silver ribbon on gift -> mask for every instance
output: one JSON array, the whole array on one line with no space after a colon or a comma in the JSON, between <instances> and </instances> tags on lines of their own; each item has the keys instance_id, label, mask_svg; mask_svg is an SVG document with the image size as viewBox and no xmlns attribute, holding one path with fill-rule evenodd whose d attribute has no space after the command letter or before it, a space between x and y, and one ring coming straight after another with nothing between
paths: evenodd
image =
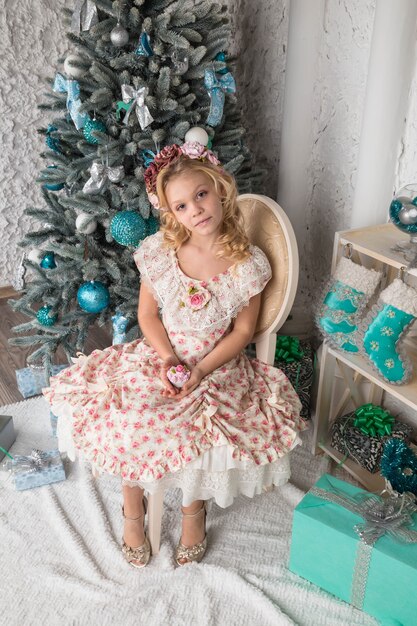
<instances>
[{"instance_id":1,"label":"silver ribbon on gift","mask_svg":"<svg viewBox=\"0 0 417 626\"><path fill-rule=\"evenodd\" d=\"M125 174L123 166L110 167L94 161L90 169L90 177L85 184L82 191L86 194L95 195L103 192L106 188L109 182L116 183L120 182L123 179Z\"/></svg>"},{"instance_id":2,"label":"silver ribbon on gift","mask_svg":"<svg viewBox=\"0 0 417 626\"><path fill-rule=\"evenodd\" d=\"M71 22L71 27L72 31L78 34L82 31L89 31L91 27L95 25L99 22L97 8L92 0L76 0Z\"/></svg>"},{"instance_id":3,"label":"silver ribbon on gift","mask_svg":"<svg viewBox=\"0 0 417 626\"><path fill-rule=\"evenodd\" d=\"M312 488L309 493L328 502L341 506L363 518L364 523L356 524L353 528L360 538L358 544L354 567L351 594L351 604L357 608L362 609L365 598L367 581L372 553L373 545L385 534L392 536L395 540L408 543L417 543L417 532L407 527L413 523L412 514L417 512L417 506L413 496L407 493L391 495L384 499L374 494L360 493L355 496L349 496L331 485L329 491L316 487Z\"/></svg>"},{"instance_id":4,"label":"silver ribbon on gift","mask_svg":"<svg viewBox=\"0 0 417 626\"><path fill-rule=\"evenodd\" d=\"M148 108L145 103L145 98L148 92L147 87L142 87L136 90L132 86L125 84L121 85L122 93L122 98L124 103L130 105L123 120L124 125L128 123L129 118L131 111L135 108L136 113L140 126L142 130L151 124L153 120Z\"/></svg>"},{"instance_id":5,"label":"silver ribbon on gift","mask_svg":"<svg viewBox=\"0 0 417 626\"><path fill-rule=\"evenodd\" d=\"M46 453L38 449L33 449L30 455L26 456L20 455L14 455L13 461L7 462L7 466L11 471L13 475L24 473L32 473L39 472L52 466L53 465L58 465L62 462L59 453L55 456L51 457Z\"/></svg>"}]
</instances>

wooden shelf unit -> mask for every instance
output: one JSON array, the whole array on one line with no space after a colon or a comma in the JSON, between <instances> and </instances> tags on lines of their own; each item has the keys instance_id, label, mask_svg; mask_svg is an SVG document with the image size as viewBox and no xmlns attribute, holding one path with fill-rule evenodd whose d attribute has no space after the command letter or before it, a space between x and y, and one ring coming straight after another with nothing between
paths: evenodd
<instances>
[{"instance_id":1,"label":"wooden shelf unit","mask_svg":"<svg viewBox=\"0 0 417 626\"><path fill-rule=\"evenodd\" d=\"M379 473L372 474L351 459L334 449L330 444L329 426L332 421L346 412L346 406L350 403L357 407L367 402L382 405L384 394L388 394L415 411L417 428L417 342L411 338L415 334L411 329L410 334L411 340L407 342L407 352L413 362L413 378L407 385L393 385L384 380L364 357L330 347L326 341L323 343L318 386L313 439L313 454L326 454L338 463L343 462L343 467L357 480L371 491L378 491L384 488L384 480ZM347 243L351 246L353 260L371 268L377 269L383 272L382 289L394 279L405 263L401 253L392 250L393 246L404 238L398 229L391 224L384 224L378 226L339 232L335 236L332 264L332 274L340 258L345 253ZM344 390L337 402L332 402L338 373L343 381ZM417 268L408 272L407 283L417 285ZM366 387L363 382L369 383Z\"/></svg>"}]
</instances>

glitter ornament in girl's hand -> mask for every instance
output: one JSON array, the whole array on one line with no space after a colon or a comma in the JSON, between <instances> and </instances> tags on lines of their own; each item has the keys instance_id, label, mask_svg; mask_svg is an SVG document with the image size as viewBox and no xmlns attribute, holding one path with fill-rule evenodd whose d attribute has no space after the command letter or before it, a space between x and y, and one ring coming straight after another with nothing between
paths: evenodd
<instances>
[{"instance_id":1,"label":"glitter ornament in girl's hand","mask_svg":"<svg viewBox=\"0 0 417 626\"><path fill-rule=\"evenodd\" d=\"M170 367L167 372L167 377L170 382L176 387L180 388L187 382L190 377L191 373L187 366L182 364L178 364L180 365Z\"/></svg>"}]
</instances>

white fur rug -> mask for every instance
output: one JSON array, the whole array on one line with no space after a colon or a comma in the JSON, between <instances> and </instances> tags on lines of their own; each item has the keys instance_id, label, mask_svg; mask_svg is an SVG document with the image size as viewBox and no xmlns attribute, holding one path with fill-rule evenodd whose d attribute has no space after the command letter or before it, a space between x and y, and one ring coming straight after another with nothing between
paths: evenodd
<instances>
[{"instance_id":1,"label":"white fur rug","mask_svg":"<svg viewBox=\"0 0 417 626\"><path fill-rule=\"evenodd\" d=\"M287 570L291 534L292 512L304 493L327 468L326 460L312 457L306 447L294 450L292 459L293 473L292 483L251 500L242 496L228 509L209 506L208 531L209 547L203 562L179 568L174 566L173 553L178 539L180 524L178 491L166 493L161 551L144 570L134 570L123 560L120 548L122 529L120 481L114 477L103 476L95 480L84 465L67 463L67 481L22 492L16 492L8 475L0 471L0 547L1 569L0 625L115 626L276 626L294 624L309 626L376 625L374 619L344 603ZM32 447L53 449L55 441L51 435L47 405L41 397L0 408L0 414L13 416L17 437L11 454L28 454Z\"/></svg>"}]
</instances>

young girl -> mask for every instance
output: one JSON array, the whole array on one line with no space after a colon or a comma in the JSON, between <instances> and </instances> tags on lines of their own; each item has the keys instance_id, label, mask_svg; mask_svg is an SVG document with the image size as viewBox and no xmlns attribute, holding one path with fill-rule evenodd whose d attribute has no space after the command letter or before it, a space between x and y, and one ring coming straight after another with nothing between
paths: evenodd
<instances>
[{"instance_id":1,"label":"young girl","mask_svg":"<svg viewBox=\"0 0 417 626\"><path fill-rule=\"evenodd\" d=\"M144 490L153 493L167 486L182 487L182 533L175 557L178 565L201 560L206 549L205 500L212 498L222 507L229 506L239 493L252 497L269 484L281 485L289 479L289 452L299 441L297 433L305 424L299 416L300 402L290 383L281 371L255 359L250 361L243 351L254 335L260 304L261 293L271 276L270 266L262 251L249 243L242 226L234 178L222 169L214 154L199 143L187 143L182 146L166 146L144 173L149 200L160 210L161 231L146 238L133 255L141 275L138 320L144 338L74 359L74 365L53 378L44 393L58 419L59 448L75 459L75 448L97 469L122 476L125 520L122 550L128 562L136 567L144 567L150 559L150 546L144 531ZM171 370L181 364L189 369L191 375L182 388L172 384L168 378Z\"/></svg>"}]
</instances>

